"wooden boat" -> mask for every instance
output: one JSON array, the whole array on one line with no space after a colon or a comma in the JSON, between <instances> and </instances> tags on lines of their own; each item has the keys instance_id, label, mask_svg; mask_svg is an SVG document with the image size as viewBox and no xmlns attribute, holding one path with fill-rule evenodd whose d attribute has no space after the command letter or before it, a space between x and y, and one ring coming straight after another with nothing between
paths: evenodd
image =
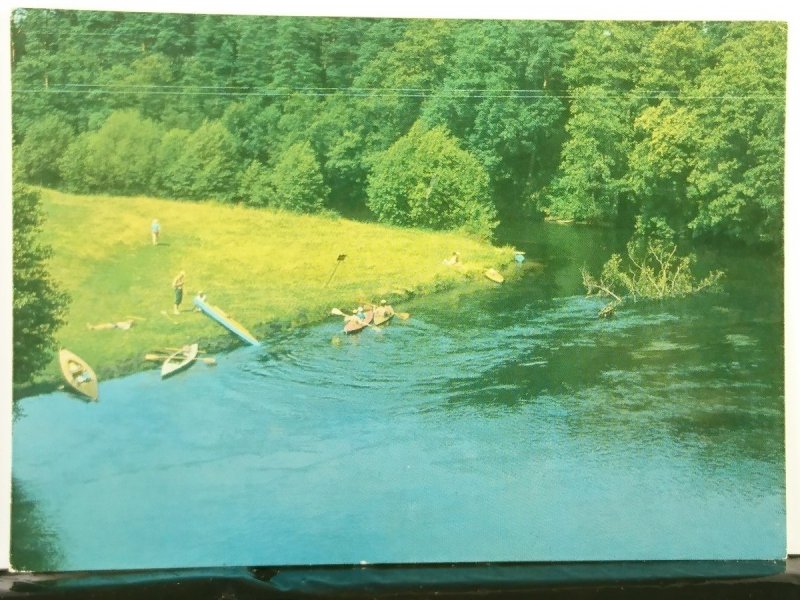
<instances>
[{"instance_id":1,"label":"wooden boat","mask_svg":"<svg viewBox=\"0 0 800 600\"><path fill-rule=\"evenodd\" d=\"M504 280L504 278L499 272L492 268L485 270L484 274L487 278L494 282L498 283L502 283Z\"/></svg>"},{"instance_id":2,"label":"wooden boat","mask_svg":"<svg viewBox=\"0 0 800 600\"><path fill-rule=\"evenodd\" d=\"M165 378L177 373L189 367L196 359L198 352L198 344L194 343L186 346L170 355L163 363L161 369L161 377Z\"/></svg>"},{"instance_id":3,"label":"wooden boat","mask_svg":"<svg viewBox=\"0 0 800 600\"><path fill-rule=\"evenodd\" d=\"M218 307L209 304L199 297L194 297L193 304L205 314L247 343L257 346L260 345L259 341L242 325L233 319L226 315L224 311Z\"/></svg>"},{"instance_id":4,"label":"wooden boat","mask_svg":"<svg viewBox=\"0 0 800 600\"><path fill-rule=\"evenodd\" d=\"M378 326L384 324L391 320L395 315L394 311L389 311L391 312L381 314L374 316L373 321L373 325Z\"/></svg>"},{"instance_id":5,"label":"wooden boat","mask_svg":"<svg viewBox=\"0 0 800 600\"><path fill-rule=\"evenodd\" d=\"M59 353L59 361L60 367L69 387L77 393L94 401L98 400L98 382L96 374L90 366L82 359L70 351L62 348Z\"/></svg>"},{"instance_id":6,"label":"wooden boat","mask_svg":"<svg viewBox=\"0 0 800 600\"><path fill-rule=\"evenodd\" d=\"M374 315L373 311L369 311L365 313L365 318L361 321L353 319L347 321L344 327L344 333L349 334L356 333L360 331L369 326L372 321Z\"/></svg>"}]
</instances>

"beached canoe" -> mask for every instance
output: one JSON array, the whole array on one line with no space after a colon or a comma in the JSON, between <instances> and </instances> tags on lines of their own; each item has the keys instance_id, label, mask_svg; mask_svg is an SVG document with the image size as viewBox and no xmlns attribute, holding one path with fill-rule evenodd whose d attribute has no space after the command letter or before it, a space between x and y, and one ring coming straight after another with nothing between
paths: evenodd
<instances>
[{"instance_id":1,"label":"beached canoe","mask_svg":"<svg viewBox=\"0 0 800 600\"><path fill-rule=\"evenodd\" d=\"M361 321L354 319L348 320L345 324L344 329L344 333L349 334L356 333L362 330L371 324L373 317L373 311L369 311L365 313L365 318Z\"/></svg>"},{"instance_id":2,"label":"beached canoe","mask_svg":"<svg viewBox=\"0 0 800 600\"><path fill-rule=\"evenodd\" d=\"M70 351L62 348L59 353L59 359L60 367L70 389L83 396L95 401L98 399L98 382L96 374L90 366L82 359Z\"/></svg>"},{"instance_id":3,"label":"beached canoe","mask_svg":"<svg viewBox=\"0 0 800 600\"><path fill-rule=\"evenodd\" d=\"M503 283L504 278L499 272L492 268L485 270L484 274L487 278L494 282L499 283Z\"/></svg>"},{"instance_id":4,"label":"beached canoe","mask_svg":"<svg viewBox=\"0 0 800 600\"><path fill-rule=\"evenodd\" d=\"M161 368L161 377L165 378L175 374L189 367L196 359L198 352L198 344L194 343L186 346L170 355L164 362Z\"/></svg>"},{"instance_id":5,"label":"beached canoe","mask_svg":"<svg viewBox=\"0 0 800 600\"><path fill-rule=\"evenodd\" d=\"M242 325L233 319L226 315L224 311L218 307L209 304L199 297L195 297L193 303L205 314L237 336L244 341L255 346L260 345L259 341Z\"/></svg>"}]
</instances>

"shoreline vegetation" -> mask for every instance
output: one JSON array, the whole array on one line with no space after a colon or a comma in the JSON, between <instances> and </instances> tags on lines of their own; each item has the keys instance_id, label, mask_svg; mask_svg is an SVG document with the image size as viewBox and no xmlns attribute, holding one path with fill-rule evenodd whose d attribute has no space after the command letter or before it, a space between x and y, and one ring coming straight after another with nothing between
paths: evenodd
<instances>
[{"instance_id":1,"label":"shoreline vegetation","mask_svg":"<svg viewBox=\"0 0 800 600\"><path fill-rule=\"evenodd\" d=\"M145 357L147 353L196 342L207 352L224 352L238 347L240 342L195 309L191 300L199 292L247 327L268 347L270 337L291 329L329 320L332 306L348 311L359 304L388 300L398 310L408 310L415 298L464 286L482 287L496 285L482 276L491 267L503 272L515 261L512 247L496 247L460 232L436 232L353 221L336 216L312 216L209 202L181 201L139 197L75 195L38 187L46 217L43 236L55 251L48 264L53 277L72 298L66 322L57 335L60 346L72 350L92 365L101 381L155 368ZM14 386L14 399L54 390L61 381L55 353L52 362L32 383ZM174 315L172 281L180 270L186 273L184 296L178 315ZM151 243L150 224L157 217L162 227L158 246ZM462 260L455 268L442 262L457 250ZM105 327L103 323L124 323L132 321L131 328Z\"/></svg>"}]
</instances>

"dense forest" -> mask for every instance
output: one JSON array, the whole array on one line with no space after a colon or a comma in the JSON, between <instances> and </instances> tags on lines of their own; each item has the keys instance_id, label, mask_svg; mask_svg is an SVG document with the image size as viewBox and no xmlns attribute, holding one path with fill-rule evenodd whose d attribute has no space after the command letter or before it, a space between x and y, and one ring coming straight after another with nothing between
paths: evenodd
<instances>
[{"instance_id":1,"label":"dense forest","mask_svg":"<svg viewBox=\"0 0 800 600\"><path fill-rule=\"evenodd\" d=\"M223 16L19 9L12 17L13 138L16 175L27 182L83 193L146 194L178 199L211 200L308 212L333 211L348 216L432 229L462 228L488 238L503 220L540 217L632 227L636 220L658 218L684 237L778 247L782 241L786 24L770 22L548 22Z\"/></svg>"}]
</instances>

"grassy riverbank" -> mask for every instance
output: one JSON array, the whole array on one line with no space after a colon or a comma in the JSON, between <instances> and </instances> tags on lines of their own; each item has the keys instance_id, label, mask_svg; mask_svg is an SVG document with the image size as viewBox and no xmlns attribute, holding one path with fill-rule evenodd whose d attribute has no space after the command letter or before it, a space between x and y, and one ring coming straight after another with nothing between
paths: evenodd
<instances>
[{"instance_id":1,"label":"grassy riverbank","mask_svg":"<svg viewBox=\"0 0 800 600\"><path fill-rule=\"evenodd\" d=\"M91 362L101 379L146 368L144 353L197 341L213 351L237 345L237 340L200 313L194 312L191 299L198 290L205 290L209 302L218 305L268 344L271 331L327 319L333 306L348 310L357 304L387 299L403 311L403 300L470 282L474 285L494 285L480 275L490 266L501 270L514 260L510 248L497 248L459 234L422 231L355 222L335 217L307 216L212 203L179 202L143 197L78 196L45 189L41 197L48 218L44 235L55 251L50 266L52 275L72 295L67 324L59 332L60 343ZM172 315L172 279L181 269L186 272L185 298L180 315ZM86 325L121 321L133 317L136 324L129 330L91 330ZM150 240L150 222L158 217L162 228L160 244L154 247ZM442 265L442 260L458 249L464 265L458 270ZM59 380L56 360L40 379L46 383ZM347 254L328 283L340 254Z\"/></svg>"}]
</instances>

